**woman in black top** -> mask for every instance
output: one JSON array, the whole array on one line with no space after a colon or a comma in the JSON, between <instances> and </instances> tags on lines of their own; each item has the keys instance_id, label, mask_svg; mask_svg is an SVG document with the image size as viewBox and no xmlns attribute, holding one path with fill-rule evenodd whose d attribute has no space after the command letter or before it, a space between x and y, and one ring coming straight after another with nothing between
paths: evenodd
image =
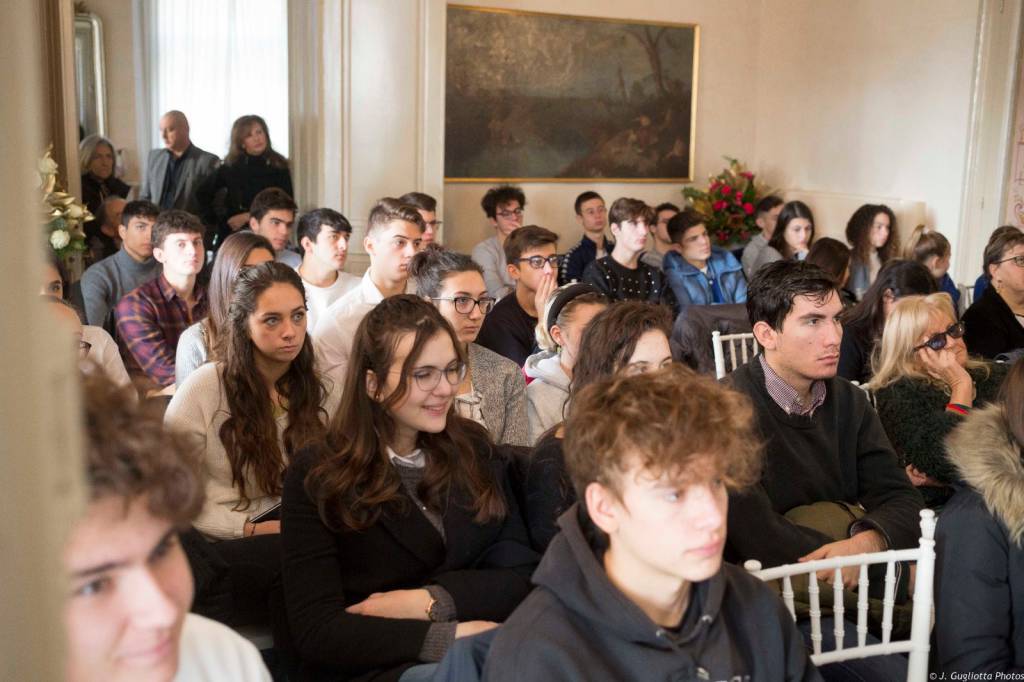
<instances>
[{"instance_id":1,"label":"woman in black top","mask_svg":"<svg viewBox=\"0 0 1024 682\"><path fill-rule=\"evenodd\" d=\"M906 295L927 295L936 291L936 282L924 266L912 261L893 259L882 266L877 277L865 293L861 301L845 313L838 369L838 376L864 384L871 379L871 356L876 344L881 337L886 321L896 301Z\"/></svg>"},{"instance_id":2,"label":"woman in black top","mask_svg":"<svg viewBox=\"0 0 1024 682\"><path fill-rule=\"evenodd\" d=\"M991 359L1000 354L1024 347L1024 261L1024 233L1017 231L1006 231L998 235L993 235L985 249L984 262L986 272L989 276L990 284L979 299L964 313L963 320L966 328L965 341L970 352Z\"/></svg>"},{"instance_id":3,"label":"woman in black top","mask_svg":"<svg viewBox=\"0 0 1024 682\"><path fill-rule=\"evenodd\" d=\"M672 321L668 309L649 303L629 301L613 303L594 317L586 328L580 342L580 354L574 367L570 396L589 384L617 373L632 374L656 370L672 361L668 339ZM558 425L541 437L537 444L527 470L525 485L525 514L532 544L537 551L543 552L557 532L556 519L576 501L576 495L566 471L562 446L562 425Z\"/></svg>"},{"instance_id":4,"label":"woman in black top","mask_svg":"<svg viewBox=\"0 0 1024 682\"><path fill-rule=\"evenodd\" d=\"M527 594L538 555L529 548L527 534L506 477L504 463L494 454L485 428L456 415L452 403L465 372L465 354L452 329L433 305L413 295L389 296L368 313L357 329L340 407L330 427L326 444L302 452L285 476L282 511L283 578L288 622L304 671L354 679L396 680L417 663L438 662L456 638L485 631L506 618Z\"/></svg>"},{"instance_id":5,"label":"woman in black top","mask_svg":"<svg viewBox=\"0 0 1024 682\"><path fill-rule=\"evenodd\" d=\"M284 190L290 197L295 197L288 161L285 157L273 150L268 128L263 118L257 115L246 115L237 119L232 126L230 148L224 162L197 191L197 199L204 223L208 225L216 225L217 245L228 235L246 226L249 220L249 208L255 196L264 189L275 187ZM223 194L223 202L216 201L219 194Z\"/></svg>"},{"instance_id":6,"label":"woman in black top","mask_svg":"<svg viewBox=\"0 0 1024 682\"><path fill-rule=\"evenodd\" d=\"M81 170L82 201L93 216L97 215L103 201L110 196L119 196L126 199L131 188L115 176L116 154L113 143L109 139L97 134L92 134L83 139L79 148L79 155Z\"/></svg>"}]
</instances>

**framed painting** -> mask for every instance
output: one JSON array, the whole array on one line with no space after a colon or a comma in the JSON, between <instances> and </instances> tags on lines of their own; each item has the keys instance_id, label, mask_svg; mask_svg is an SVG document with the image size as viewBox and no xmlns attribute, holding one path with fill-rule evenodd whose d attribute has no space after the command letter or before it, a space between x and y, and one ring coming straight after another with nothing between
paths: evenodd
<instances>
[{"instance_id":1,"label":"framed painting","mask_svg":"<svg viewBox=\"0 0 1024 682\"><path fill-rule=\"evenodd\" d=\"M693 177L696 101L700 28L694 24L672 24L448 5L447 18L445 145L445 175L448 182L547 181L686 182Z\"/></svg>"}]
</instances>

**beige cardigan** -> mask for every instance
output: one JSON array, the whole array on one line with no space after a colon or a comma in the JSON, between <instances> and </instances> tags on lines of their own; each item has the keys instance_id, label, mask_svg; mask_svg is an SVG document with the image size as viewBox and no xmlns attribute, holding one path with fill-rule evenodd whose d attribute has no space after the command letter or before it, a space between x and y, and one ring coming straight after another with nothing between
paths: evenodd
<instances>
[{"instance_id":1,"label":"beige cardigan","mask_svg":"<svg viewBox=\"0 0 1024 682\"><path fill-rule=\"evenodd\" d=\"M233 485L230 465L219 435L220 429L230 415L222 381L222 364L208 363L193 371L176 391L165 413L164 422L167 427L185 435L191 442L195 452L202 462L206 493L206 499L202 510L194 525L200 532L213 539L223 540L242 537L245 522L250 518L270 508L281 500L278 496L257 495L258 487L249 475L245 480L251 503L247 509L236 511L239 500L238 490ZM328 416L332 418L338 404L338 396L332 391L328 391L325 406ZM277 418L279 446L284 453L283 432L288 423L286 412Z\"/></svg>"}]
</instances>

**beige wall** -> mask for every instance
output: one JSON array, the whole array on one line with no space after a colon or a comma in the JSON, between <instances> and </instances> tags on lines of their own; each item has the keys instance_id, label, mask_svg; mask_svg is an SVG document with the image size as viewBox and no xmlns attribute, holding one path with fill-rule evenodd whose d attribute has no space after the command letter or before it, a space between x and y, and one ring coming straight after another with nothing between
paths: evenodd
<instances>
[{"instance_id":1,"label":"beige wall","mask_svg":"<svg viewBox=\"0 0 1024 682\"><path fill-rule=\"evenodd\" d=\"M135 185L141 182L146 150L139 152L136 137L136 110L132 3L126 0L88 0L87 7L101 19L103 25L107 92L107 125L108 135L117 147L124 151L125 166L123 179L130 184Z\"/></svg>"},{"instance_id":2,"label":"beige wall","mask_svg":"<svg viewBox=\"0 0 1024 682\"><path fill-rule=\"evenodd\" d=\"M754 153L756 108L755 83L759 73L756 62L760 4L749 0L737 2L708 2L704 0L635 0L626 4L615 0L564 0L556 4L546 0L492 0L482 4L494 7L607 17L638 18L649 20L700 24L700 44L696 126L695 179L704 184L708 175L724 168L723 154L750 161ZM584 190L593 189L602 194L608 204L620 196L633 196L653 204L669 201L680 204L682 184L616 183L521 183L528 200L525 222L539 224L561 233L563 250L580 238L580 232L573 210L573 200ZM444 191L445 241L456 248L468 250L479 240L491 235L479 203L489 184L446 183Z\"/></svg>"}]
</instances>

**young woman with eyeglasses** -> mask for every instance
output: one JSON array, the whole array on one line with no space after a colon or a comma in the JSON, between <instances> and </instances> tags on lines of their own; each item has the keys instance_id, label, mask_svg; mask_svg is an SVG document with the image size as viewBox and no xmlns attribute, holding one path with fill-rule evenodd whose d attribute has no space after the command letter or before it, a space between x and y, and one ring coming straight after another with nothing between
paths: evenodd
<instances>
[{"instance_id":1,"label":"young woman with eyeglasses","mask_svg":"<svg viewBox=\"0 0 1024 682\"><path fill-rule=\"evenodd\" d=\"M417 286L417 294L432 302L454 330L466 359L466 375L457 388L454 407L460 416L477 422L487 428L494 442L499 444L528 445L525 388L522 372L515 363L475 342L486 316L495 305L495 299L488 294L481 266L467 256L436 245L431 245L414 257L410 265L410 275Z\"/></svg>"},{"instance_id":2,"label":"young woman with eyeglasses","mask_svg":"<svg viewBox=\"0 0 1024 682\"><path fill-rule=\"evenodd\" d=\"M457 414L453 402L466 373L463 344L436 307L417 296L403 294L386 298L365 316L356 331L340 406L323 445L311 448L296 458L285 477L282 513L283 579L288 625L305 673L349 679L424 679L428 672L418 665L439 661L455 639L485 631L506 618L530 590L529 578L539 557L528 546L527 534L505 474L506 466L493 450L485 428Z\"/></svg>"},{"instance_id":3,"label":"young woman with eyeglasses","mask_svg":"<svg viewBox=\"0 0 1024 682\"><path fill-rule=\"evenodd\" d=\"M894 259L883 265L875 281L856 305L844 313L843 330L837 375L849 380L865 383L871 379L871 357L876 345L882 334L885 324L895 304L900 298L910 295L926 295L936 292L936 284L926 267L916 262Z\"/></svg>"},{"instance_id":4,"label":"young woman with eyeglasses","mask_svg":"<svg viewBox=\"0 0 1024 682\"><path fill-rule=\"evenodd\" d=\"M980 299L975 300L963 317L966 330L965 341L969 352L993 359L1000 354L1024 348L1024 233L1008 230L992 237L984 251L984 263L990 282Z\"/></svg>"},{"instance_id":5,"label":"young woman with eyeglasses","mask_svg":"<svg viewBox=\"0 0 1024 682\"><path fill-rule=\"evenodd\" d=\"M590 384L613 375L639 374L657 370L673 361L669 344L672 320L668 307L645 302L630 301L612 303L591 319L581 337L579 356L573 370L573 377L570 387L570 397ZM578 499L566 471L562 446L563 431L560 425L541 437L530 460L525 479L525 516L534 548L543 553L558 530L556 519ZM570 400L568 412L572 409Z\"/></svg>"},{"instance_id":6,"label":"young woman with eyeglasses","mask_svg":"<svg viewBox=\"0 0 1024 682\"><path fill-rule=\"evenodd\" d=\"M985 362L971 358L964 343L964 325L957 320L950 296L944 293L904 297L896 303L887 321L873 361L874 375L868 387L875 395L878 414L895 450L913 483L919 487L929 506L939 506L951 493L949 486L957 480L957 474L945 456L944 438L972 408L995 400L1006 373L1007 365Z\"/></svg>"}]
</instances>

